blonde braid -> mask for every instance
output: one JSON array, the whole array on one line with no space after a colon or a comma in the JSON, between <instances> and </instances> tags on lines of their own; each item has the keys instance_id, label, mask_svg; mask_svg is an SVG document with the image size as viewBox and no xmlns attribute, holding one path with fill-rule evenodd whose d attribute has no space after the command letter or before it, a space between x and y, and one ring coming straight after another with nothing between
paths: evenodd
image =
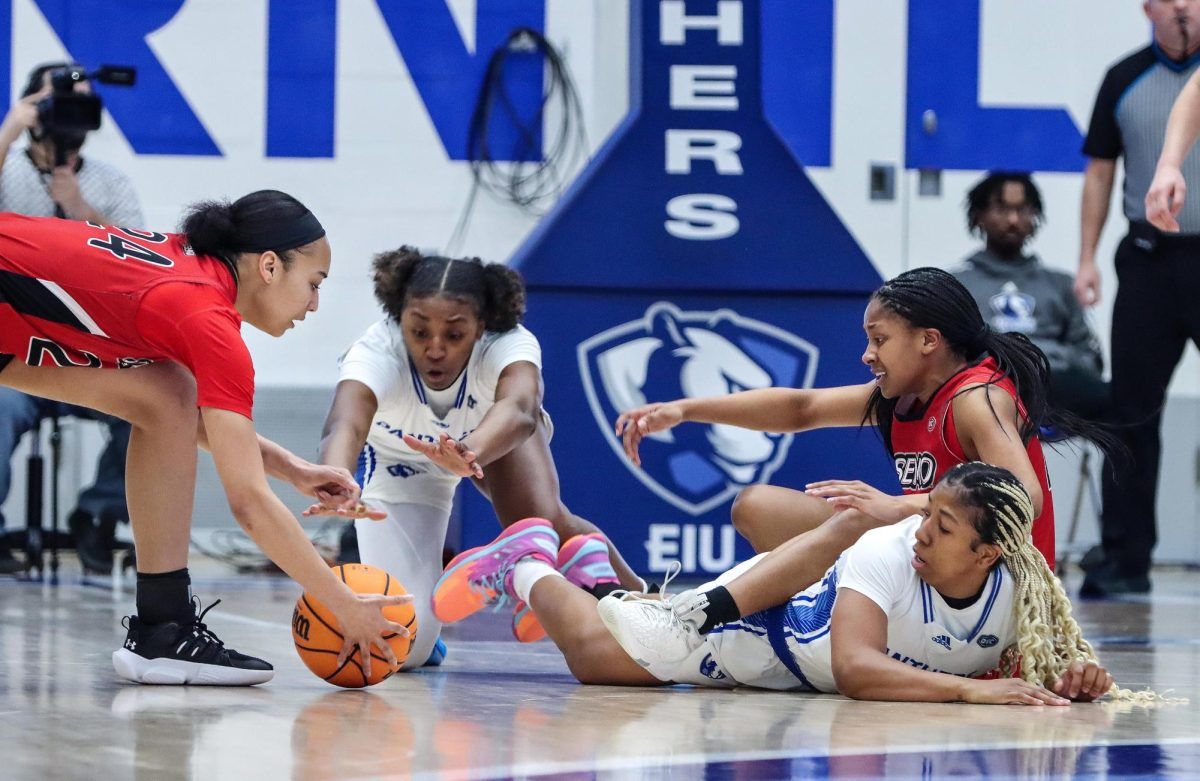
<instances>
[{"instance_id":1,"label":"blonde braid","mask_svg":"<svg viewBox=\"0 0 1200 781\"><path fill-rule=\"evenodd\" d=\"M1044 559L1029 541L1034 511L1029 496L1017 481L985 479L981 487L1002 500L990 502L989 507L996 521L995 541L1014 580L1015 604L1022 678L1031 683L1047 686L1052 685L1073 662L1097 662L1094 651L1084 638L1071 612L1071 606L1059 579L1051 572Z\"/></svg>"},{"instance_id":2,"label":"blonde braid","mask_svg":"<svg viewBox=\"0 0 1200 781\"><path fill-rule=\"evenodd\" d=\"M963 485L970 479L971 503L986 502L982 509L994 520L994 539L990 541L1000 548L1003 559L1014 579L1014 607L1018 636L1016 653L1002 656L1001 669L1005 675L1014 676L1019 665L1020 677L1030 683L1050 688L1074 662L1099 663L1092 646L1084 637L1072 613L1072 606L1059 578L1055 575L1040 552L1032 546L1031 537L1034 511L1030 497L1018 480L1007 471L974 462L953 469L948 482ZM1149 702L1161 699L1157 693L1150 691L1135 693L1115 686L1108 692L1117 698ZM987 467L980 470L963 467Z\"/></svg>"}]
</instances>

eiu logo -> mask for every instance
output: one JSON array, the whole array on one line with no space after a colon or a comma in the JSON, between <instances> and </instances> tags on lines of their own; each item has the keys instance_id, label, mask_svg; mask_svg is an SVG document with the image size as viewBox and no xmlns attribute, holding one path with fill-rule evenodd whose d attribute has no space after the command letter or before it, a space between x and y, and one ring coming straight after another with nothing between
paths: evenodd
<instances>
[{"instance_id":1,"label":"eiu logo","mask_svg":"<svg viewBox=\"0 0 1200 781\"><path fill-rule=\"evenodd\" d=\"M1033 333L1036 329L1036 320L1034 313L1037 302L1032 296L1020 292L1012 281L1005 283L1000 293L990 298L989 303L992 309L991 327L1000 332L1009 332L1013 331L1028 334Z\"/></svg>"},{"instance_id":2,"label":"eiu logo","mask_svg":"<svg viewBox=\"0 0 1200 781\"><path fill-rule=\"evenodd\" d=\"M951 649L951 642L949 636L942 634L944 635L939 635L932 638L933 641L938 644L949 650Z\"/></svg>"},{"instance_id":3,"label":"eiu logo","mask_svg":"<svg viewBox=\"0 0 1200 781\"><path fill-rule=\"evenodd\" d=\"M423 471L412 466L401 463L386 466L387 473L394 477L406 478Z\"/></svg>"},{"instance_id":4,"label":"eiu logo","mask_svg":"<svg viewBox=\"0 0 1200 781\"><path fill-rule=\"evenodd\" d=\"M977 643L980 647L989 648L996 646L1000 640L996 635L988 634L978 636Z\"/></svg>"},{"instance_id":5,"label":"eiu logo","mask_svg":"<svg viewBox=\"0 0 1200 781\"><path fill-rule=\"evenodd\" d=\"M725 673L721 670L713 659L711 654L706 654L700 665L700 673L714 680L721 680L727 677Z\"/></svg>"},{"instance_id":6,"label":"eiu logo","mask_svg":"<svg viewBox=\"0 0 1200 781\"><path fill-rule=\"evenodd\" d=\"M726 425L689 425L649 435L641 444L642 469L627 460L612 425L621 412L655 401L718 395L771 386L812 387L820 351L812 344L775 326L740 316L730 310L684 312L670 302L656 302L648 308L643 318L611 328L582 342L577 351L585 391L597 424L618 457L649 489L679 510L698 516L729 500L743 487L767 480L785 461L793 435L757 432Z\"/></svg>"}]
</instances>

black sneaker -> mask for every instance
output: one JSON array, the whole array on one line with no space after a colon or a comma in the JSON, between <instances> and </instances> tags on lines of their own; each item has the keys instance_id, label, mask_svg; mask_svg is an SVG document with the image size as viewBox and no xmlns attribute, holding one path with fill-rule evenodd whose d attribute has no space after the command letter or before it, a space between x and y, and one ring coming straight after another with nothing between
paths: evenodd
<instances>
[{"instance_id":1,"label":"black sneaker","mask_svg":"<svg viewBox=\"0 0 1200 781\"><path fill-rule=\"evenodd\" d=\"M273 667L266 661L228 649L203 622L204 615L219 603L219 598L202 611L189 623L170 622L153 625L143 625L137 616L126 616L122 623L128 631L123 647L113 653L113 663L117 674L129 681L148 684L245 686L268 682L274 675ZM194 599L194 606L198 611L199 601Z\"/></svg>"},{"instance_id":2,"label":"black sneaker","mask_svg":"<svg viewBox=\"0 0 1200 781\"><path fill-rule=\"evenodd\" d=\"M1151 591L1151 583L1148 575L1127 575L1115 572L1110 568L1102 568L1101 570L1088 573L1085 577L1080 589L1080 596L1084 598L1103 598L1147 594Z\"/></svg>"},{"instance_id":3,"label":"black sneaker","mask_svg":"<svg viewBox=\"0 0 1200 781\"><path fill-rule=\"evenodd\" d=\"M1079 561L1079 568L1086 573L1099 572L1105 567L1107 561L1103 547L1099 543L1088 549Z\"/></svg>"}]
</instances>

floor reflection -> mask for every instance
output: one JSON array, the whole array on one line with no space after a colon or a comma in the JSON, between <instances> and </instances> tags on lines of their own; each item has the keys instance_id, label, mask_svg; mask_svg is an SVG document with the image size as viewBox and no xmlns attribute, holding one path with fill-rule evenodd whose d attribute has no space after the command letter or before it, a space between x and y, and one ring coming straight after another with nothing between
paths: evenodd
<instances>
[{"instance_id":1,"label":"floor reflection","mask_svg":"<svg viewBox=\"0 0 1200 781\"><path fill-rule=\"evenodd\" d=\"M447 633L450 654L444 667L397 676L370 690L340 691L323 683L304 669L291 646L288 618L295 591L280 580L198 581L197 590L226 600L210 622L235 648L270 659L279 669L275 682L253 689L146 687L118 683L108 659L121 637L119 621L129 597L72 584L53 588L0 581L0 746L2 779L289 778L293 779L546 777L623 779L898 778L984 777L1001 778L1192 777L1200 764L1200 634L1193 622L1200 603L1200 576L1179 573L1157 579L1155 598L1136 602L1080 604L1080 621L1124 686L1170 690L1191 702L1147 709L1119 703L1040 708L854 702L839 697L690 689L642 690L578 686L550 644L519 645L507 640L508 618L499 616Z\"/></svg>"}]
</instances>

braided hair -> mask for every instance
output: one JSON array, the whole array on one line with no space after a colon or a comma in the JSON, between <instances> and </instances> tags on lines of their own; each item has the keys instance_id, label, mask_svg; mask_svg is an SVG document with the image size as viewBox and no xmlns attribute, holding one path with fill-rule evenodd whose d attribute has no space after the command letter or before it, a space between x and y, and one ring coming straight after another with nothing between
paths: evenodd
<instances>
[{"instance_id":1,"label":"braided hair","mask_svg":"<svg viewBox=\"0 0 1200 781\"><path fill-rule=\"evenodd\" d=\"M467 303L489 331L504 332L515 328L523 319L526 307L524 281L518 272L500 263L484 263L478 258L455 259L434 255L424 255L417 248L403 246L398 249L379 254L374 258L373 271L375 295L389 316L398 322L405 307L411 300L429 297L444 297Z\"/></svg>"},{"instance_id":2,"label":"braided hair","mask_svg":"<svg viewBox=\"0 0 1200 781\"><path fill-rule=\"evenodd\" d=\"M969 363L992 355L999 369L986 382L989 386L1007 378L1012 381L1025 412L1025 421L1017 421L1022 440L1025 444L1044 426L1052 426L1065 436L1080 436L1111 450L1114 439L1097 426L1051 405L1049 397L1050 367L1045 354L1022 333L999 333L986 324L972 295L953 274L937 268L921 267L903 273L878 288L872 296L883 308L901 317L913 327L937 329L957 356ZM876 386L869 398L863 420L864 424L873 419L888 451L892 453L891 422L898 399L887 399Z\"/></svg>"},{"instance_id":3,"label":"braided hair","mask_svg":"<svg viewBox=\"0 0 1200 781\"><path fill-rule=\"evenodd\" d=\"M1018 479L1006 469L979 462L966 462L951 469L940 482L957 490L958 501L974 511L974 525L981 544L997 545L1014 581L1020 676L1030 683L1048 686L1055 682L1073 662L1097 662L1095 654L1072 615L1070 602L1059 579L1050 569L1042 555L1029 541L1035 514L1030 497Z\"/></svg>"}]
</instances>

